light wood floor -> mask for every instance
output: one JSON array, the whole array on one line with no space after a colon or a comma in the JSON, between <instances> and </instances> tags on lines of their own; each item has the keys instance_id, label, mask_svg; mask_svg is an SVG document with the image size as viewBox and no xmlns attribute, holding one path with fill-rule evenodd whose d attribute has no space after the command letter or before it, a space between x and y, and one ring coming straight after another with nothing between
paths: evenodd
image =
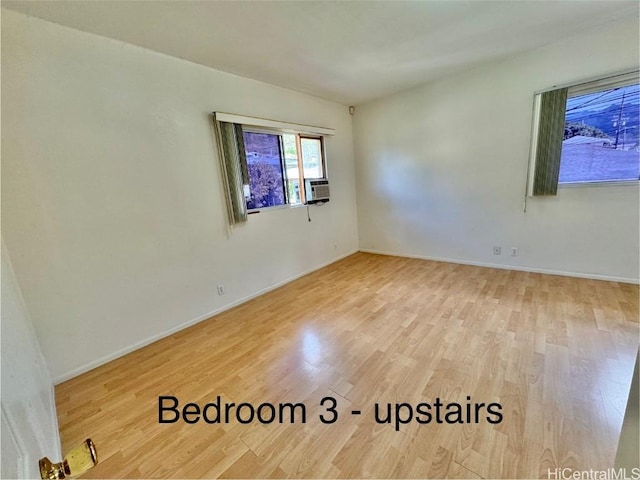
<instances>
[{"instance_id":1,"label":"light wood floor","mask_svg":"<svg viewBox=\"0 0 640 480\"><path fill-rule=\"evenodd\" d=\"M547 478L547 469L562 467L602 470L613 466L638 343L638 286L358 253L276 290L55 387L64 452L90 436L97 446L100 462L86 477L176 477L421 478L428 477ZM175 395L181 403L213 401L218 394L227 402L304 402L309 411L306 425L226 424L158 424L158 395ZM505 419L498 425L406 424L397 432L392 425L377 425L373 418L373 403L464 401L467 395L480 402L501 402ZM339 420L329 426L318 421L319 401L327 395L338 399ZM362 409L362 416L349 415L352 409Z\"/></svg>"}]
</instances>

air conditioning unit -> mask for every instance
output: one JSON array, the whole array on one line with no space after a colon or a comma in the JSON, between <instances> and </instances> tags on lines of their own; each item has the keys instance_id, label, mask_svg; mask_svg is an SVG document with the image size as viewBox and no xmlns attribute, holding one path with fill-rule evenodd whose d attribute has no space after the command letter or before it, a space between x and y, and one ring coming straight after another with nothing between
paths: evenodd
<instances>
[{"instance_id":1,"label":"air conditioning unit","mask_svg":"<svg viewBox=\"0 0 640 480\"><path fill-rule=\"evenodd\" d=\"M305 182L305 195L307 204L324 203L329 201L330 197L330 192L329 181L326 179L307 179Z\"/></svg>"}]
</instances>

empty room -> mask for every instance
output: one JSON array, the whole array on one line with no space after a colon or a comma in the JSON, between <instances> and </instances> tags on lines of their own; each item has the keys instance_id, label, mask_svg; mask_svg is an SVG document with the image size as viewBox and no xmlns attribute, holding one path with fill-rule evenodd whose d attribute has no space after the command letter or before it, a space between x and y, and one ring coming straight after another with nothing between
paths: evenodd
<instances>
[{"instance_id":1,"label":"empty room","mask_svg":"<svg viewBox=\"0 0 640 480\"><path fill-rule=\"evenodd\" d=\"M638 397L640 238L640 4L636 1L82 1L1 0L1 167L2 289L1 334L2 478L447 478L640 479Z\"/></svg>"}]
</instances>

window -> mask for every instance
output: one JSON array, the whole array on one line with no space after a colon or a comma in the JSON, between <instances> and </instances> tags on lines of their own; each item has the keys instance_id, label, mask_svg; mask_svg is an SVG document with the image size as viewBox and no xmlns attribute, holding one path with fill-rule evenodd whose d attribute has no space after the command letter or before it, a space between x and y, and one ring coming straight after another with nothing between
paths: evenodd
<instances>
[{"instance_id":1,"label":"window","mask_svg":"<svg viewBox=\"0 0 640 480\"><path fill-rule=\"evenodd\" d=\"M302 137L300 138L301 148L301 153L304 176L306 178L324 178L324 168L322 158L322 145L320 139L316 138Z\"/></svg>"},{"instance_id":2,"label":"window","mask_svg":"<svg viewBox=\"0 0 640 480\"><path fill-rule=\"evenodd\" d=\"M588 93L583 93L584 87L576 89L578 93L572 93L572 87L568 90L559 177L559 184L584 182L637 181L640 177L639 120L639 86L637 80L634 84L596 90Z\"/></svg>"},{"instance_id":3,"label":"window","mask_svg":"<svg viewBox=\"0 0 640 480\"><path fill-rule=\"evenodd\" d=\"M294 205L303 203L303 186L302 177L300 174L300 165L297 144L297 136L292 134L283 134L282 136L284 145L285 165L287 184L287 191L289 198L289 203Z\"/></svg>"},{"instance_id":4,"label":"window","mask_svg":"<svg viewBox=\"0 0 640 480\"><path fill-rule=\"evenodd\" d=\"M243 135L246 159L248 169L249 187L245 194L248 210L252 210L289 204L298 205L304 203L304 179L324 177L324 162L322 152L322 139L318 137L310 137L287 133L266 133L254 131L249 127L243 127Z\"/></svg>"},{"instance_id":5,"label":"window","mask_svg":"<svg viewBox=\"0 0 640 480\"><path fill-rule=\"evenodd\" d=\"M639 119L639 88L638 71L546 91L534 95L534 116L527 191L528 195L555 195L559 184L579 184L638 181L640 176Z\"/></svg>"},{"instance_id":6,"label":"window","mask_svg":"<svg viewBox=\"0 0 640 480\"><path fill-rule=\"evenodd\" d=\"M279 122L263 119L216 112L214 116L214 124L220 156L229 217L230 226L247 221L247 213L261 209L289 205L300 205L305 203L304 180L326 178L326 168L324 146L324 137L336 133L331 129Z\"/></svg>"},{"instance_id":7,"label":"window","mask_svg":"<svg viewBox=\"0 0 640 480\"><path fill-rule=\"evenodd\" d=\"M281 147L280 136L274 134L258 133L243 131L243 135L249 179L249 188L245 195L248 210L266 207L284 205L286 201L282 163L283 152Z\"/></svg>"}]
</instances>

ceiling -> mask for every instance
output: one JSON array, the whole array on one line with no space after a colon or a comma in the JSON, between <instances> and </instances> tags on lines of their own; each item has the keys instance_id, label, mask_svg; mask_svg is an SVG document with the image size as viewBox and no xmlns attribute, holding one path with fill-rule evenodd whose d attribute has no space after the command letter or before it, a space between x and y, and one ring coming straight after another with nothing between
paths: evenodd
<instances>
[{"instance_id":1,"label":"ceiling","mask_svg":"<svg viewBox=\"0 0 640 480\"><path fill-rule=\"evenodd\" d=\"M349 105L355 105L419 85L433 79L522 51L538 47L607 23L638 17L640 3L636 1L517 1L513 0L499 1L367 1L190 1L84 0L28 1L2 0L3 7L81 30L112 38L232 73Z\"/></svg>"}]
</instances>

